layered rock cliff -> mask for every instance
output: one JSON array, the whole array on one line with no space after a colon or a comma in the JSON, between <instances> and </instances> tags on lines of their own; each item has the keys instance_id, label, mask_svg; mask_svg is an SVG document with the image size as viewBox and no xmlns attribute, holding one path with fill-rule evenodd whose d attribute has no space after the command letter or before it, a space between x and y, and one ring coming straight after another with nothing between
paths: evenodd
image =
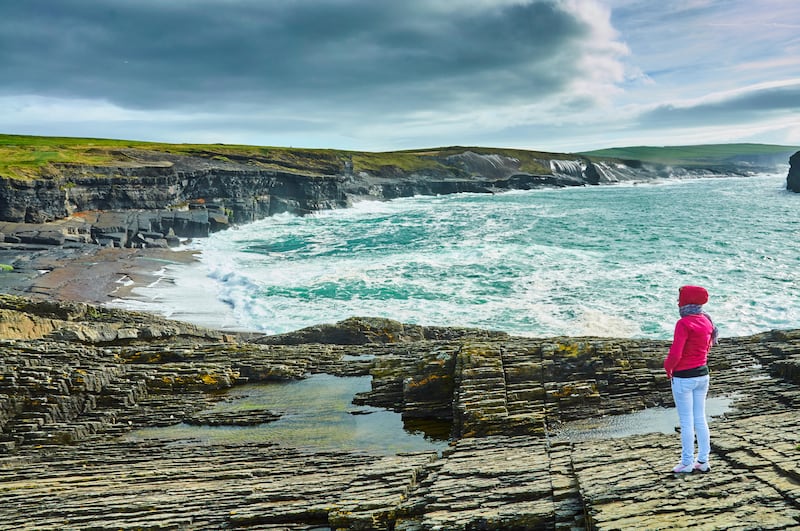
<instances>
[{"instance_id":1,"label":"layered rock cliff","mask_svg":"<svg viewBox=\"0 0 800 531\"><path fill-rule=\"evenodd\" d=\"M44 169L41 176L26 180L0 176L0 221L38 223L64 218L76 212L99 210L152 210L184 207L192 202L222 204L233 223L244 223L282 212L302 214L324 209L345 207L360 199L389 199L406 196L471 192L491 193L503 190L605 184L623 181L667 178L682 170L640 164L634 161L593 161L585 157L546 155L531 168L515 157L493 153L481 153L467 149L451 154L424 156L425 166L406 168L389 163L362 169L346 156L330 157L326 164L292 168L285 164L265 164L256 157L237 160L129 149L125 151L126 162L105 166L54 165Z\"/></svg>"},{"instance_id":2,"label":"layered rock cliff","mask_svg":"<svg viewBox=\"0 0 800 531\"><path fill-rule=\"evenodd\" d=\"M800 150L790 158L790 168L787 177L787 189L796 193L800 193Z\"/></svg>"},{"instance_id":3,"label":"layered rock cliff","mask_svg":"<svg viewBox=\"0 0 800 531\"><path fill-rule=\"evenodd\" d=\"M672 178L742 175L750 173L750 166L723 165L685 168L602 157L488 148L440 148L426 151L377 154L323 150L294 150L290 148L245 148L225 146L183 147L117 147L58 146L78 161L90 155L104 157L100 163L48 163L13 175L10 166L0 176L0 223L0 242L5 247L19 245L62 245L66 243L87 243L120 247L161 247L177 245L178 238L202 237L233 224L247 223L282 212L302 215L325 209L342 208L364 199L382 200L419 195L434 195L464 192L493 193L516 189L598 185Z\"/></svg>"}]
</instances>

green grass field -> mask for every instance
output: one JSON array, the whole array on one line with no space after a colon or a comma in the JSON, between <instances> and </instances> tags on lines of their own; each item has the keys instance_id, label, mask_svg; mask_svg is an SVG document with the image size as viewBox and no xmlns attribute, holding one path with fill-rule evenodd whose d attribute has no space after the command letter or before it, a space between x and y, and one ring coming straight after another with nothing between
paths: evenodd
<instances>
[{"instance_id":1,"label":"green grass field","mask_svg":"<svg viewBox=\"0 0 800 531\"><path fill-rule=\"evenodd\" d=\"M382 168L393 167L403 171L443 170L447 168L437 159L469 150L485 154L501 154L520 160L521 170L533 173L550 173L549 167L540 161L565 155L513 149L465 147L453 147L387 152L363 152L326 149L315 149L218 144L173 144L109 139L0 135L0 176L19 179L30 179L45 175L59 175L58 164L108 166L132 164L131 151L153 154L163 153L191 156L250 165L258 167L313 174L330 174L340 172L346 161L352 162L354 171L377 171Z\"/></svg>"},{"instance_id":2,"label":"green grass field","mask_svg":"<svg viewBox=\"0 0 800 531\"><path fill-rule=\"evenodd\" d=\"M363 152L326 149L315 149L218 144L175 144L108 139L6 135L0 135L0 176L15 179L29 179L45 176L58 177L62 165L111 166L141 164L139 154L147 154L149 160L158 160L158 154L183 155L250 165L259 168L282 170L311 175L327 175L339 173L347 161L351 162L355 171L375 172L389 166L404 171L442 170L448 167L441 161L444 157L470 151L482 154L494 154L512 157L520 161L520 170L535 174L551 174L547 160L580 156L602 159L608 158L634 160L671 165L692 166L722 165L743 157L780 155L800 149L796 147L759 144L732 144L666 147L635 147L606 149L577 154L552 153L521 149L458 146L388 152Z\"/></svg>"},{"instance_id":3,"label":"green grass field","mask_svg":"<svg viewBox=\"0 0 800 531\"><path fill-rule=\"evenodd\" d=\"M645 162L677 166L704 166L725 164L746 157L771 156L769 155L781 156L786 153L792 153L800 150L799 146L787 146L764 144L740 143L736 144L713 144L705 145L656 147L648 146L625 147L596 150L581 153L591 157L615 158L626 160L639 160Z\"/></svg>"},{"instance_id":4,"label":"green grass field","mask_svg":"<svg viewBox=\"0 0 800 531\"><path fill-rule=\"evenodd\" d=\"M62 164L109 166L131 164L130 151L194 156L225 161L244 162L260 166L313 171L321 171L333 165L340 167L343 152L332 150L297 150L289 148L277 148L229 145L174 144L105 139L8 135L0 135L0 175L12 178L27 179L46 174L58 173L55 165Z\"/></svg>"}]
</instances>

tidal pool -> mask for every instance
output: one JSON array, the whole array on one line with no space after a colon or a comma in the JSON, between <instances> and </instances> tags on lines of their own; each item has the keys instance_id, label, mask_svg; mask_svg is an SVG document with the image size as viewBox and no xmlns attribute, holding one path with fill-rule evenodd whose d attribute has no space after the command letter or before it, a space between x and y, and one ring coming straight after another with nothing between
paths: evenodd
<instances>
[{"instance_id":1,"label":"tidal pool","mask_svg":"<svg viewBox=\"0 0 800 531\"><path fill-rule=\"evenodd\" d=\"M428 424L404 424L399 413L369 406L357 406L352 403L355 393L370 391L371 377L341 377L325 374L315 374L303 380L281 383L251 384L233 388L222 396L222 400L204 413L238 412L267 409L282 416L279 420L255 426L231 426L217 427L182 424L166 427L135 430L124 437L129 440L153 439L199 441L207 444L239 442L272 442L285 446L318 450L360 451L389 455L401 452L432 451L439 452L447 447L446 434L448 430L434 424L433 428L440 427L438 435Z\"/></svg>"},{"instance_id":2,"label":"tidal pool","mask_svg":"<svg viewBox=\"0 0 800 531\"><path fill-rule=\"evenodd\" d=\"M610 416L567 422L557 430L557 437L567 438L572 441L582 441L624 437L641 434L652 433L675 433L675 429L679 422L676 408L655 407L628 414ZM725 414L730 408L735 396L723 396L719 397L709 397L706 402L706 412L709 422L713 422L714 418Z\"/></svg>"}]
</instances>

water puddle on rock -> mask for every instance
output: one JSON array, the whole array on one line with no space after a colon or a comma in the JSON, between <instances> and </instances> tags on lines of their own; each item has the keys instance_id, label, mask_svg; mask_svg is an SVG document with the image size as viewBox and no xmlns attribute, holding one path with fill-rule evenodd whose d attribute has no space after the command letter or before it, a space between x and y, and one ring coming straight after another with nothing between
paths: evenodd
<instances>
[{"instance_id":1,"label":"water puddle on rock","mask_svg":"<svg viewBox=\"0 0 800 531\"><path fill-rule=\"evenodd\" d=\"M677 412L675 408L654 407L628 414L617 415L567 422L557 430L557 437L569 439L574 442L624 437L650 433L657 433L674 434L679 423ZM709 397L706 402L706 413L710 423L713 423L714 418L722 416L731 409L731 405L736 397L732 396Z\"/></svg>"},{"instance_id":2,"label":"water puddle on rock","mask_svg":"<svg viewBox=\"0 0 800 531\"><path fill-rule=\"evenodd\" d=\"M284 383L251 384L231 389L217 405L201 413L218 417L227 412L239 414L254 410L268 410L281 416L279 420L254 426L197 426L186 424L136 430L125 436L127 440L153 439L199 441L208 444L220 444L240 442L272 442L285 446L317 450L358 451L388 455L403 452L434 451L440 452L449 445L446 439L449 429L435 423L403 423L399 413L377 408L352 404L354 394L370 390L371 377L341 377L325 374L317 374L303 380Z\"/></svg>"}]
</instances>

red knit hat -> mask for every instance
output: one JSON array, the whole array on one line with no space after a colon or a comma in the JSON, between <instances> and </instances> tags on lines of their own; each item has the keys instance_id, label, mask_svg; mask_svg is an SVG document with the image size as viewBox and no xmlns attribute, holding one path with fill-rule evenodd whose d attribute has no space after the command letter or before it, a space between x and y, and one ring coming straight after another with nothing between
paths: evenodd
<instances>
[{"instance_id":1,"label":"red knit hat","mask_svg":"<svg viewBox=\"0 0 800 531\"><path fill-rule=\"evenodd\" d=\"M709 297L707 290L704 287L687 285L680 288L679 291L679 306L682 306L690 304L703 305L708 301Z\"/></svg>"}]
</instances>

